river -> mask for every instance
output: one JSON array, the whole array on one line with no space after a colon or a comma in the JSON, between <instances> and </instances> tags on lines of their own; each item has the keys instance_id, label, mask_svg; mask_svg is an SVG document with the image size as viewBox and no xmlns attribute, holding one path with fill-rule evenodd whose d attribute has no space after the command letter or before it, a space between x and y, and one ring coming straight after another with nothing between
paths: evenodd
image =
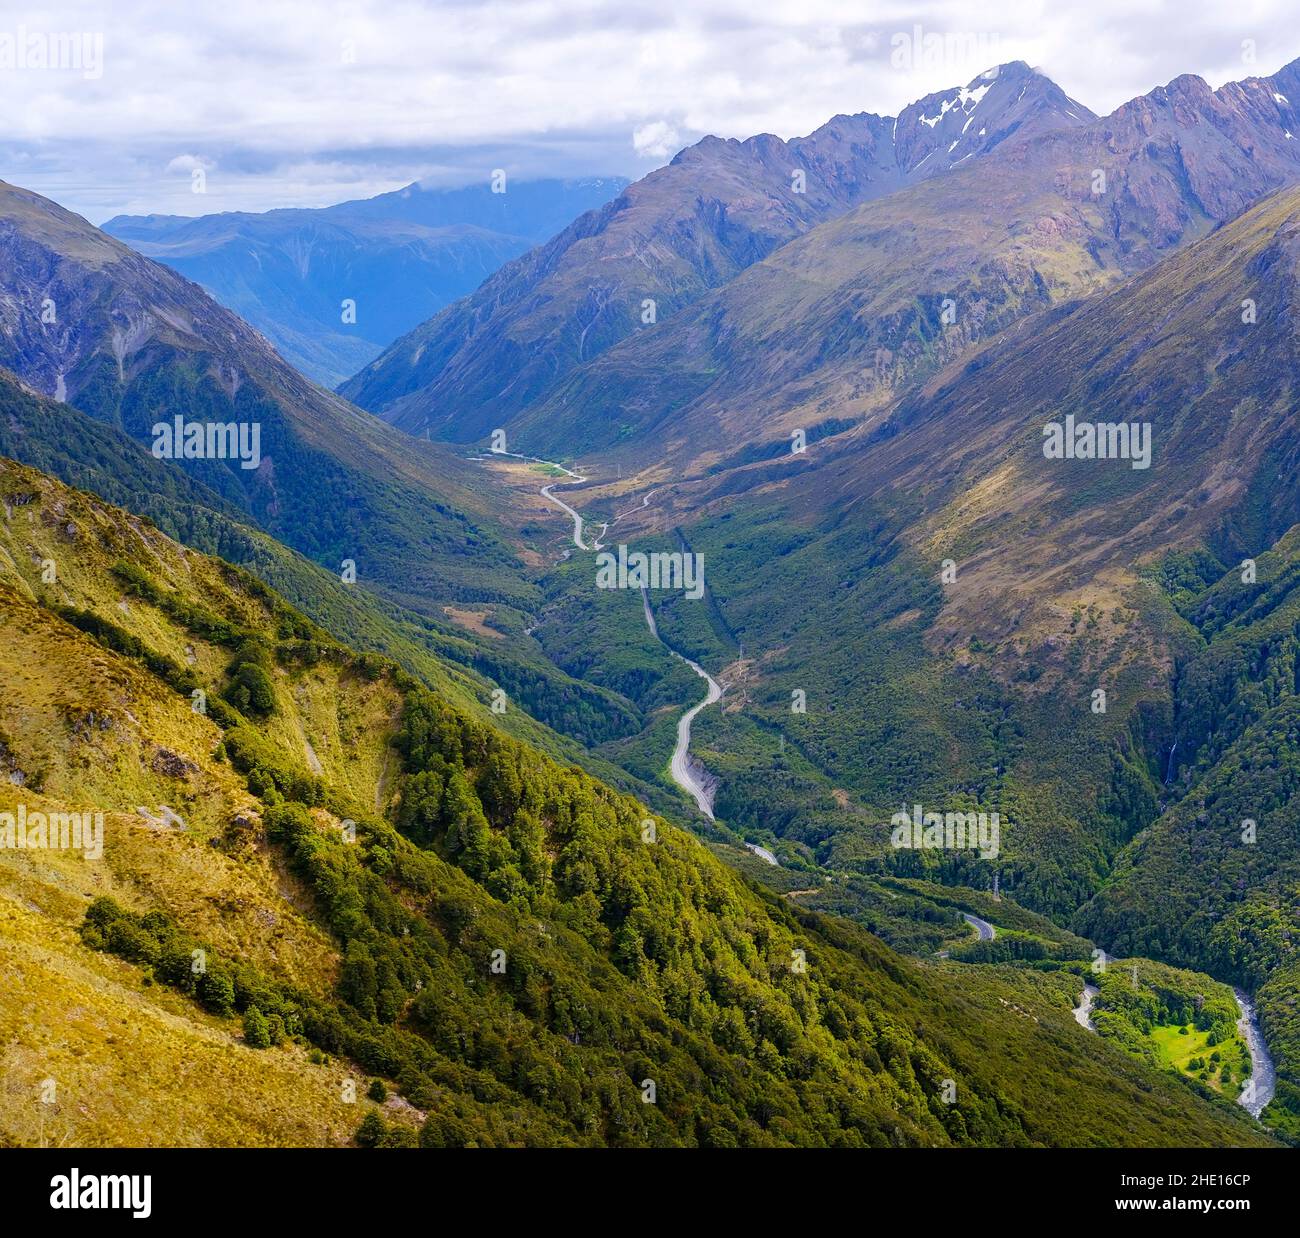
<instances>
[{"instance_id":1,"label":"river","mask_svg":"<svg viewBox=\"0 0 1300 1238\"><path fill-rule=\"evenodd\" d=\"M644 615L650 632L672 656L684 662L706 682L706 695L700 702L686 711L677 723L676 741L670 762L670 773L674 782L691 796L702 814L710 820L714 820L713 805L716 781L690 753L692 723L701 710L721 699L725 689L697 663L674 650L659 635L645 587L642 591ZM588 479L576 471L554 462L511 452L493 452L561 470L572 481L552 481L539 490L542 497L566 513L573 521L573 544L579 550L599 551L603 547L598 536L590 548L583 541L584 521L582 515L553 492L557 485L580 485ZM775 857L761 848L751 848L769 863L777 864ZM642 499L641 508L647 507L653 490ZM600 536L604 536L611 524L601 526Z\"/></svg>"},{"instance_id":2,"label":"river","mask_svg":"<svg viewBox=\"0 0 1300 1238\"><path fill-rule=\"evenodd\" d=\"M1261 1032L1253 1003L1243 990L1233 987L1233 993L1240 1012L1237 1028L1248 1048L1252 1066L1252 1071L1238 1098L1238 1103L1257 1119L1276 1093L1276 1072L1264 1038ZM1094 1002L1099 995L1099 988L1085 981L1082 997L1074 1012L1075 1019L1083 1027L1093 1032L1097 1030L1091 1015ZM1103 950L1101 958L1104 965L1109 967L1115 960Z\"/></svg>"},{"instance_id":3,"label":"river","mask_svg":"<svg viewBox=\"0 0 1300 1238\"><path fill-rule=\"evenodd\" d=\"M660 637L648 597L648 592L643 586L642 597L644 614L649 631L671 655L686 663L696 674L705 679L707 686L705 698L682 715L677 724L676 742L670 762L670 772L673 780L693 798L702 814L710 820L714 820L713 803L716 782L690 754L691 727L695 718L703 708L718 701L724 693L722 686L697 663L674 650Z\"/></svg>"},{"instance_id":4,"label":"river","mask_svg":"<svg viewBox=\"0 0 1300 1238\"><path fill-rule=\"evenodd\" d=\"M1093 1032L1097 1030L1091 1016L1093 1004L1100 992L1097 986L1085 982L1081 999L1079 1004L1074 1011L1074 1017L1081 1027Z\"/></svg>"},{"instance_id":5,"label":"river","mask_svg":"<svg viewBox=\"0 0 1300 1238\"><path fill-rule=\"evenodd\" d=\"M1276 1087L1276 1075L1274 1066L1260 1029L1253 1003L1243 990L1234 987L1233 991L1241 1013L1237 1026L1249 1049L1252 1065L1252 1073L1239 1098L1239 1103L1258 1119L1262 1111L1273 1098Z\"/></svg>"}]
</instances>

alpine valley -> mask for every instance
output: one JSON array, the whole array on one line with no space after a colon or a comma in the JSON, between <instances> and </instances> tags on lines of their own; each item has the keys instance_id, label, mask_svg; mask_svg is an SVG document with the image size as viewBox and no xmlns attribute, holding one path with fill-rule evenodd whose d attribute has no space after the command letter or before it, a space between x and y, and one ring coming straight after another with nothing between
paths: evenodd
<instances>
[{"instance_id":1,"label":"alpine valley","mask_svg":"<svg viewBox=\"0 0 1300 1238\"><path fill-rule=\"evenodd\" d=\"M1217 88L1185 75L1100 117L1021 61L993 67L890 115L838 115L804 138L703 139L634 183L609 176L395 193L322 210L113 219L101 230L40 194L0 186L0 1146L1262 1147L1300 1142L1300 249L1300 63ZM101 822L103 855L51 844L73 813ZM345 296L376 310L350 334L337 315Z\"/></svg>"}]
</instances>

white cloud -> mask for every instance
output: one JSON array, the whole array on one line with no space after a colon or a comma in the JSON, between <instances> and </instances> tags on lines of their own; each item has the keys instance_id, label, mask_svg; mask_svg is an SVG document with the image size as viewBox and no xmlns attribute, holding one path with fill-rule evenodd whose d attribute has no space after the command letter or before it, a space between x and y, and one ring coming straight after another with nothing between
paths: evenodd
<instances>
[{"instance_id":1,"label":"white cloud","mask_svg":"<svg viewBox=\"0 0 1300 1238\"><path fill-rule=\"evenodd\" d=\"M637 155L643 158L651 158L661 160L669 158L681 148L681 141L677 130L666 121L655 121L635 128L632 135L632 144Z\"/></svg>"},{"instance_id":2,"label":"white cloud","mask_svg":"<svg viewBox=\"0 0 1300 1238\"><path fill-rule=\"evenodd\" d=\"M213 170L216 166L215 161L190 154L182 154L173 158L168 164L165 170L169 173L191 173L195 170L201 169L205 171Z\"/></svg>"},{"instance_id":3,"label":"white cloud","mask_svg":"<svg viewBox=\"0 0 1300 1238\"><path fill-rule=\"evenodd\" d=\"M1184 0L1094 0L1085 6L1022 0L764 0L322 0L233 0L180 6L173 0L10 0L0 12L0 34L80 32L104 35L102 73L0 68L0 172L100 220L122 209L194 211L309 205L386 190L418 178L464 184L501 166L517 177L645 172L647 159L663 159L707 133L742 138L764 130L788 137L808 132L836 113L868 110L889 115L923 94L968 80L983 69L980 47L1043 67L1070 95L1101 113L1184 72L1198 72L1213 83L1274 70L1300 53L1291 0L1239 0L1231 6L1186 4ZM972 56L912 57L903 69L890 64L893 41L920 24L924 32L970 34ZM208 196L196 201L183 170L169 168L179 151L208 162ZM1243 64L1241 46L1249 38L1258 48L1258 64Z\"/></svg>"}]
</instances>

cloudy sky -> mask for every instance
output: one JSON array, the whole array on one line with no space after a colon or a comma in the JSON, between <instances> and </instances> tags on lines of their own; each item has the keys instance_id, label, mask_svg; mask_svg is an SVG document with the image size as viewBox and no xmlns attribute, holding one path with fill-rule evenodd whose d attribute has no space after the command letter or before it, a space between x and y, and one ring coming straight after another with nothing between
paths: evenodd
<instances>
[{"instance_id":1,"label":"cloudy sky","mask_svg":"<svg viewBox=\"0 0 1300 1238\"><path fill-rule=\"evenodd\" d=\"M1300 55L1294 0L877 0L268 0L52 0L42 5L0 2L0 178L38 190L99 223L116 213L181 213L325 204L382 192L414 181L463 186L504 167L515 177L643 174L707 132L737 138L768 130L786 138L808 132L838 112L892 113L925 93L967 81L991 64L1020 59L1040 67L1071 95L1101 113L1186 71L1200 74L1213 84L1274 71ZM206 193L194 194L195 170L200 168Z\"/></svg>"}]
</instances>

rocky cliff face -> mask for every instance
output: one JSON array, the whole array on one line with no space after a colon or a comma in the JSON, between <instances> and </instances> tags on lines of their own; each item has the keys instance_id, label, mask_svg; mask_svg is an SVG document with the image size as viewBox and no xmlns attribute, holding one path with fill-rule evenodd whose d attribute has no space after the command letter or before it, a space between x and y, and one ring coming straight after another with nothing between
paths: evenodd
<instances>
[{"instance_id":1,"label":"rocky cliff face","mask_svg":"<svg viewBox=\"0 0 1300 1238\"><path fill-rule=\"evenodd\" d=\"M1145 216L1150 238L1158 244L1173 243L1199 221L1213 225L1238 215L1265 194L1294 179L1300 164L1300 117L1290 96L1300 99L1300 62L1293 63L1271 78L1254 78L1227 84L1214 92L1202 78L1186 74L1120 108L1088 129L1088 140L1074 149L1062 147L1082 175L1086 154L1119 179L1117 203Z\"/></svg>"}]
</instances>

